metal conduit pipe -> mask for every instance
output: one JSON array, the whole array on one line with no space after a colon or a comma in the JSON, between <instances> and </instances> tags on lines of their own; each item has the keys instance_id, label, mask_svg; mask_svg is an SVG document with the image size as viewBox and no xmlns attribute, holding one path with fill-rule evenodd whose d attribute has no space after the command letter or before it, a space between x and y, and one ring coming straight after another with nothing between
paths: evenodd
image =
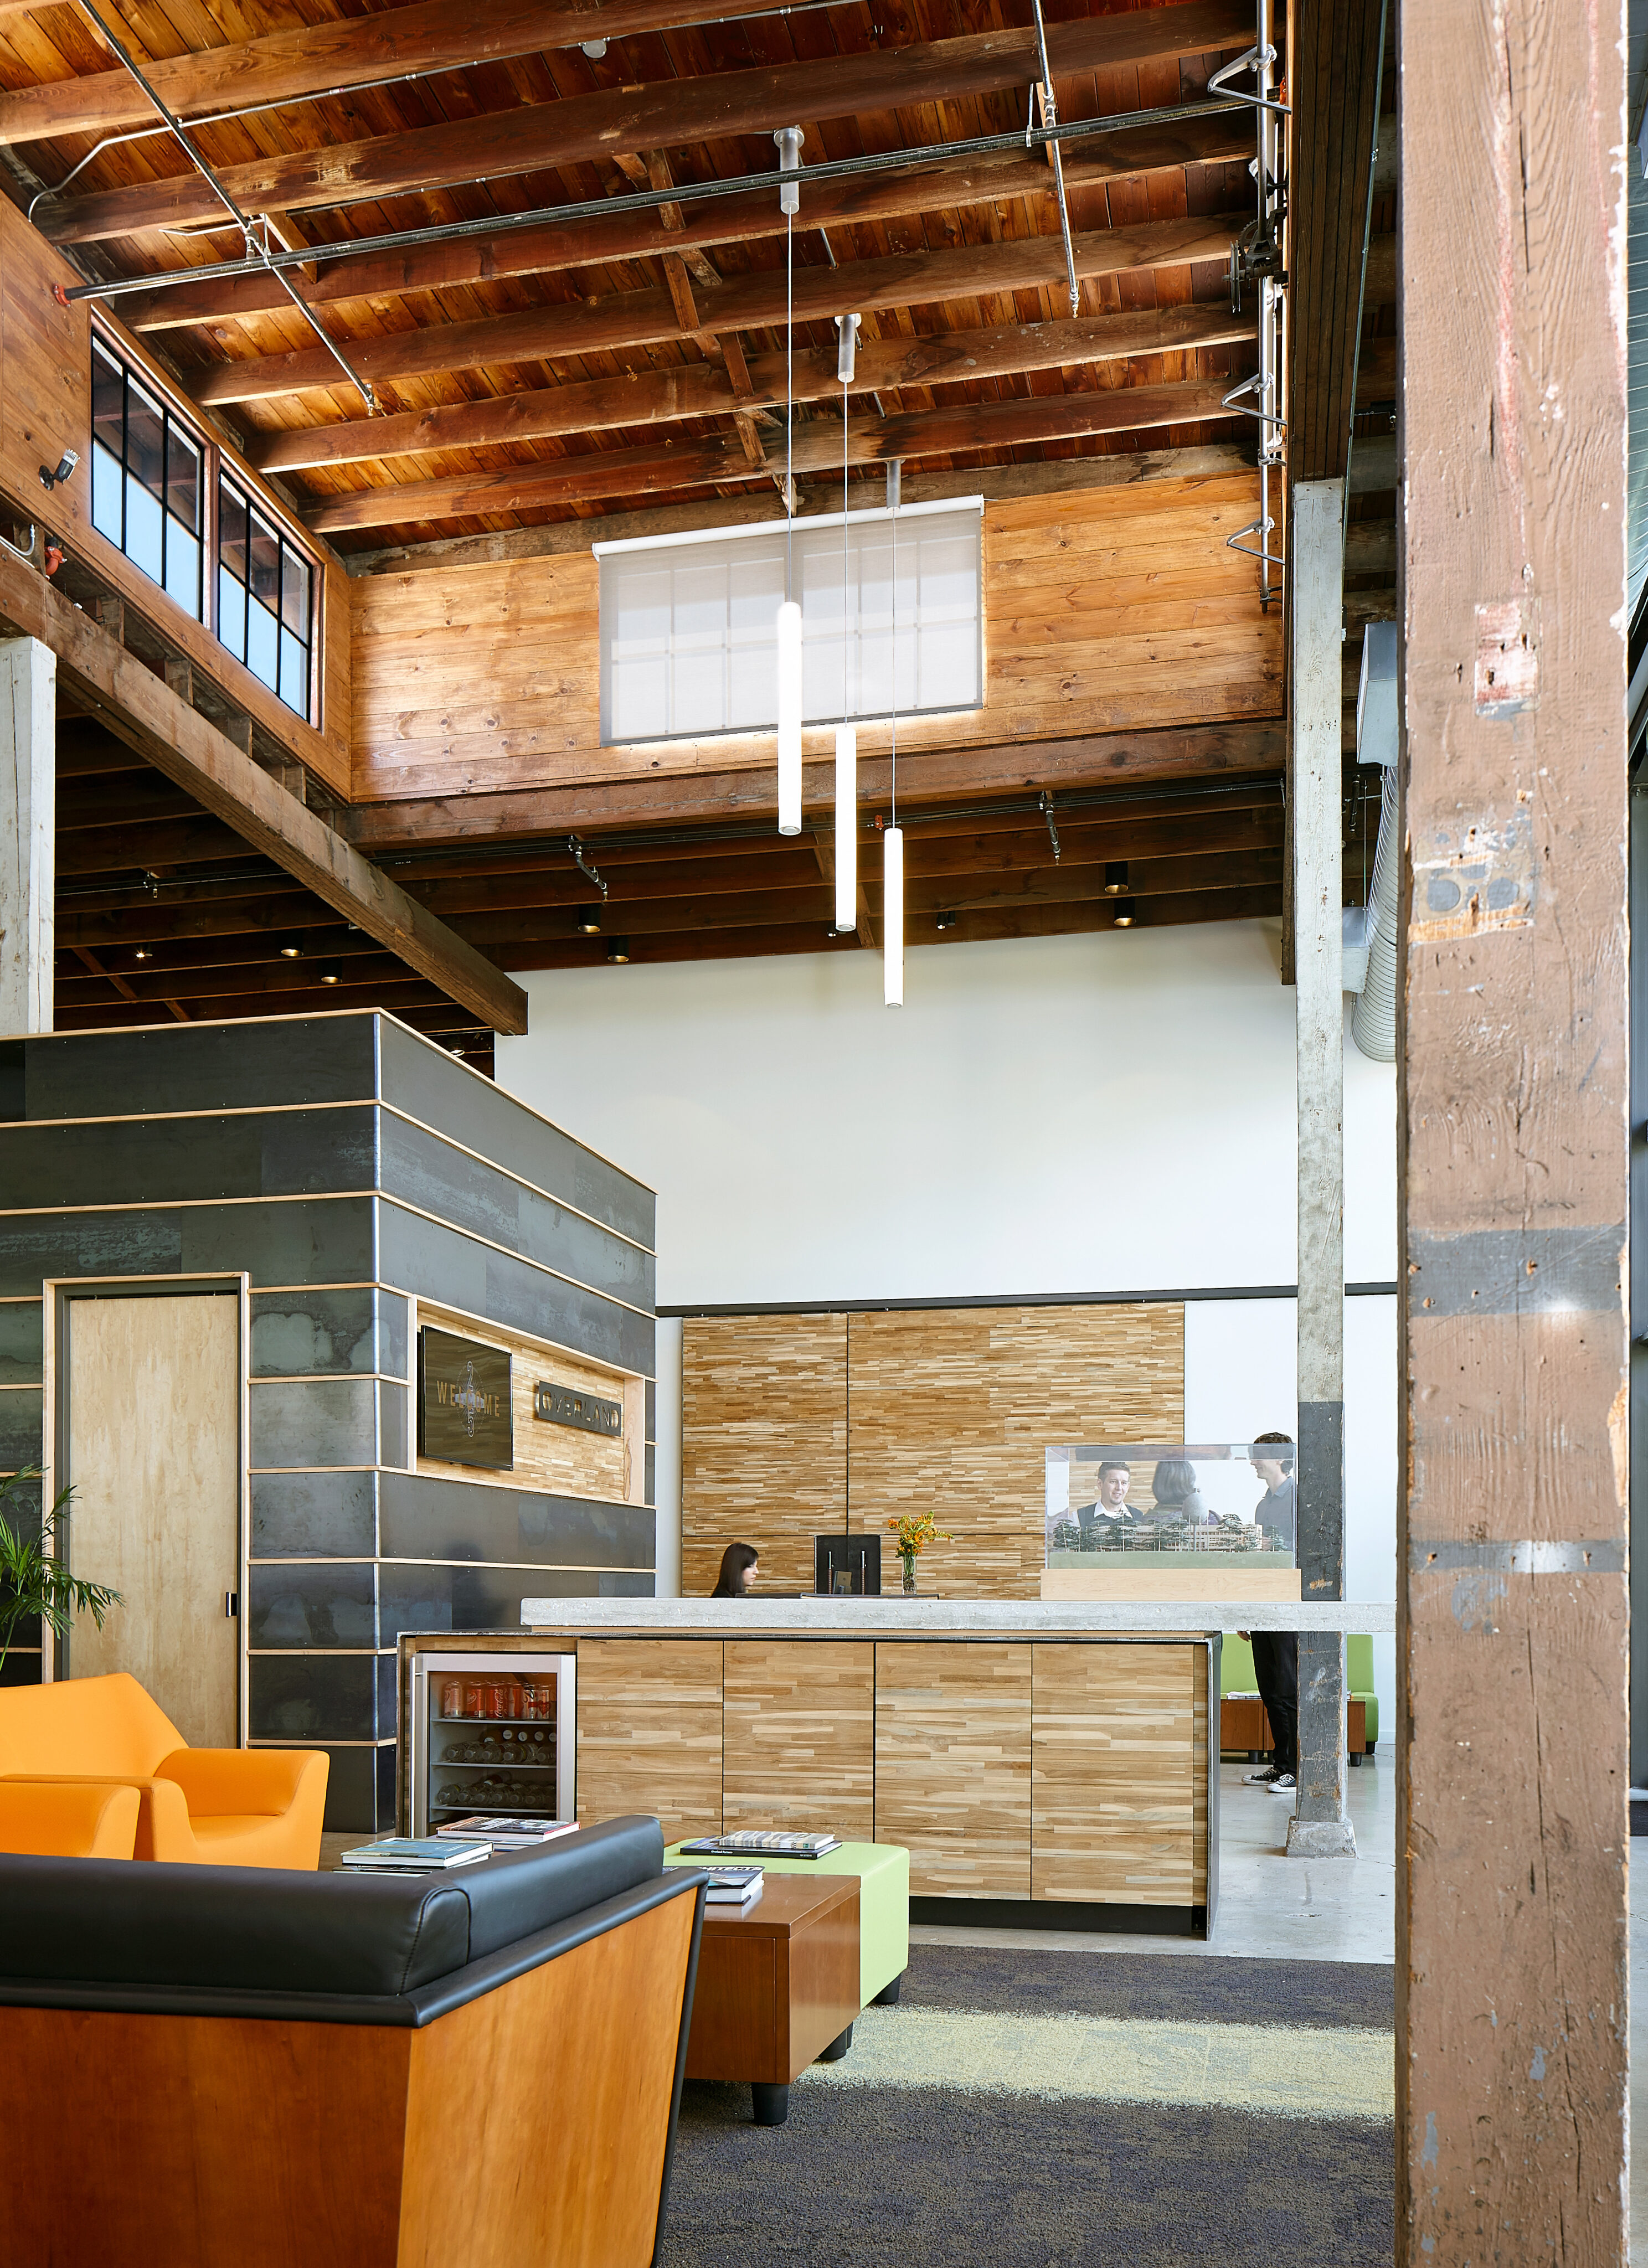
<instances>
[{"instance_id":1,"label":"metal conduit pipe","mask_svg":"<svg viewBox=\"0 0 1648 2268\"><path fill-rule=\"evenodd\" d=\"M1352 1036L1359 1050L1372 1061L1394 1062L1395 1055L1395 1015L1402 843L1399 755L1397 625L1389 622L1369 624L1365 630L1357 712L1357 756L1362 763L1379 763L1382 770L1381 812L1368 903L1366 976L1352 1014Z\"/></svg>"}]
</instances>

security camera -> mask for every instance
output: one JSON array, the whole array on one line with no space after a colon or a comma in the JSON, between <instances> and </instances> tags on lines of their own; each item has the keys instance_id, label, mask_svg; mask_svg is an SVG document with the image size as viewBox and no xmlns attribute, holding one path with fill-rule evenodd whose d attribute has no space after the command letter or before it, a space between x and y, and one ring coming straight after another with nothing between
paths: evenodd
<instances>
[{"instance_id":1,"label":"security camera","mask_svg":"<svg viewBox=\"0 0 1648 2268\"><path fill-rule=\"evenodd\" d=\"M79 462L77 452L65 450L54 470L41 464L39 468L39 475L43 486L49 491L56 485L69 482Z\"/></svg>"}]
</instances>

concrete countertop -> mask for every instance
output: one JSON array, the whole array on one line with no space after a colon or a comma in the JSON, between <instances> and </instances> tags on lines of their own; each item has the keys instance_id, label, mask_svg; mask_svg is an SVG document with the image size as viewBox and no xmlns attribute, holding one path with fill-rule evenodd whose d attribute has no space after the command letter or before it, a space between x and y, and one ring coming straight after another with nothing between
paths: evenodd
<instances>
[{"instance_id":1,"label":"concrete countertop","mask_svg":"<svg viewBox=\"0 0 1648 2268\"><path fill-rule=\"evenodd\" d=\"M776 1631L834 1636L1083 1634L1281 1630L1391 1634L1396 1626L1394 1604L1368 1602L1166 1602L1014 1601L879 1596L843 1602L831 1598L762 1599L759 1593L746 1600L679 1599L523 1599L521 1615L523 1630L615 1629L647 1632L731 1636Z\"/></svg>"}]
</instances>

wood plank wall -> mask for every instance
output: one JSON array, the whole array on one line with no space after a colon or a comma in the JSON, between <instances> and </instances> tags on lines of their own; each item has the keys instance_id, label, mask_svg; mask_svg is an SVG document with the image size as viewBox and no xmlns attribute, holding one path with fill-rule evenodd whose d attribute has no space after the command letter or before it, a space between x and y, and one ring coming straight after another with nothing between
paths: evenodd
<instances>
[{"instance_id":1,"label":"wood plank wall","mask_svg":"<svg viewBox=\"0 0 1648 2268\"><path fill-rule=\"evenodd\" d=\"M688 1318L683 1329L682 1587L687 1596L708 1594L727 1541L749 1540L761 1553L763 1587L778 1591L812 1590L813 1535L832 1529L873 1530L884 1535L884 1586L897 1580L885 1523L894 1514L929 1508L957 1541L933 1549L920 1568L921 1587L953 1597L1036 1597L1044 1556L1044 1447L1057 1442L1181 1440L1183 1427L1183 1307L1168 1302L1123 1306L905 1310L850 1315Z\"/></svg>"},{"instance_id":2,"label":"wood plank wall","mask_svg":"<svg viewBox=\"0 0 1648 2268\"><path fill-rule=\"evenodd\" d=\"M1103 490L1071 490L989 504L984 517L986 703L977 712L899 724L902 752L1274 715L1280 708L1280 622L1254 607L1251 563L1226 547L1225 537L1251 521L1258 502L1255 476L1244 473L1166 479ZM354 581L353 797L368 800L554 785L634 773L635 752L601 747L599 713L598 566L587 552L366 576ZM646 771L769 766L769 733L648 747ZM886 754L886 728L860 726L861 753Z\"/></svg>"},{"instance_id":3,"label":"wood plank wall","mask_svg":"<svg viewBox=\"0 0 1648 2268\"><path fill-rule=\"evenodd\" d=\"M769 1590L812 1592L814 1535L844 1528L847 1517L847 1317L838 1314L690 1319L684 1326L682 1385L682 1590L688 1596L712 1591L726 1543L750 1540L762 1554L762 1579Z\"/></svg>"}]
</instances>

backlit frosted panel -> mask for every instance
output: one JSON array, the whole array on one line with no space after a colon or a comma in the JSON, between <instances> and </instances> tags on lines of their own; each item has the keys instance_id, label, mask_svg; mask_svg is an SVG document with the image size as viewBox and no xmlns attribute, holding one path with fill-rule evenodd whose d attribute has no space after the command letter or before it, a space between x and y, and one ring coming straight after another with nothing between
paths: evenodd
<instances>
[{"instance_id":1,"label":"backlit frosted panel","mask_svg":"<svg viewBox=\"0 0 1648 2268\"><path fill-rule=\"evenodd\" d=\"M607 744L775 729L776 722L776 615L788 588L803 608L804 719L809 724L975 707L982 702L981 512L973 503L957 507L851 515L844 541L840 517L797 522L787 537L783 522L703 540L600 547L603 741Z\"/></svg>"}]
</instances>

